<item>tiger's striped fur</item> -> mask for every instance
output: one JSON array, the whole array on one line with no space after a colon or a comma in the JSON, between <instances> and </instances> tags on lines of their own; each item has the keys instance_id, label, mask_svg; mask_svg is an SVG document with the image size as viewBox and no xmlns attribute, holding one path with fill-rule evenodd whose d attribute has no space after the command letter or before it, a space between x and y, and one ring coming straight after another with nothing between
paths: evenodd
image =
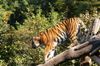
<instances>
[{"instance_id":1,"label":"tiger's striped fur","mask_svg":"<svg viewBox=\"0 0 100 66\"><path fill-rule=\"evenodd\" d=\"M86 27L81 19L77 17L73 17L75 18L71 18L61 21L63 22L58 23L57 25L52 28L50 28L43 32L40 32L35 38L34 36L32 41L33 45L32 43L33 47L39 46L40 44L44 44L46 46L45 51L45 61L46 61L54 56L55 48L58 44L60 44L66 40L67 39L68 39L74 44L76 44L71 46L74 46L78 43L76 34L77 34L80 27L81 25L82 27L80 28L85 28L86 30Z\"/></svg>"}]
</instances>

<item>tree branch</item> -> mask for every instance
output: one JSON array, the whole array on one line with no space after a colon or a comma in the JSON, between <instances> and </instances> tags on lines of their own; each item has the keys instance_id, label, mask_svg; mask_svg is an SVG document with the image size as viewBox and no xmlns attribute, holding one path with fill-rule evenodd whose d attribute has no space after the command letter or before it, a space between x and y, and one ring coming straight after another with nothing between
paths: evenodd
<instances>
[{"instance_id":1,"label":"tree branch","mask_svg":"<svg viewBox=\"0 0 100 66\"><path fill-rule=\"evenodd\" d=\"M59 63L63 62L65 60L69 60L79 58L84 55L87 54L88 54L92 51L99 47L100 47L100 34L96 35L98 36L94 36L94 38L93 38L88 41L84 43L71 48L71 49L65 51L56 56L45 63L43 64L37 65L40 66L54 66L58 64Z\"/></svg>"}]
</instances>

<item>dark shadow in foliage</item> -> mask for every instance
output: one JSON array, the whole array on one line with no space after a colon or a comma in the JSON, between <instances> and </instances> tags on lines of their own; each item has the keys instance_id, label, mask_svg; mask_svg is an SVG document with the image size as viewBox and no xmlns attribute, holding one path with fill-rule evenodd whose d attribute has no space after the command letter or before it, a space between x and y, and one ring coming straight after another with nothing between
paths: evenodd
<instances>
[{"instance_id":1,"label":"dark shadow in foliage","mask_svg":"<svg viewBox=\"0 0 100 66\"><path fill-rule=\"evenodd\" d=\"M20 12L22 11L21 10L17 8L16 7L16 12L15 10L13 15L12 13L8 22L8 24L9 24L15 28L17 30L18 30L16 22L17 22L21 25L23 25L24 19L26 18L24 14Z\"/></svg>"},{"instance_id":2,"label":"dark shadow in foliage","mask_svg":"<svg viewBox=\"0 0 100 66\"><path fill-rule=\"evenodd\" d=\"M36 66L38 64L33 63L31 64L29 65L31 66Z\"/></svg>"},{"instance_id":3,"label":"dark shadow in foliage","mask_svg":"<svg viewBox=\"0 0 100 66\"><path fill-rule=\"evenodd\" d=\"M79 17L80 15L80 13L84 13L91 8L91 5L86 3L81 3L76 1L70 0L66 1L65 2L68 7L68 11L66 11L65 17L70 18L75 16Z\"/></svg>"}]
</instances>

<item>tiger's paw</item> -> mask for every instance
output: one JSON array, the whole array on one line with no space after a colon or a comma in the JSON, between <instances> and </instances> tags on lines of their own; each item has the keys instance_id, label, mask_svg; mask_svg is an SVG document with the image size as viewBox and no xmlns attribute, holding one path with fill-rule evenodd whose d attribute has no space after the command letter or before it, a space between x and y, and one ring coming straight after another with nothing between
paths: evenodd
<instances>
[{"instance_id":1,"label":"tiger's paw","mask_svg":"<svg viewBox=\"0 0 100 66\"><path fill-rule=\"evenodd\" d=\"M72 43L72 44L67 47L70 48L71 48L77 45L79 45L79 43Z\"/></svg>"}]
</instances>

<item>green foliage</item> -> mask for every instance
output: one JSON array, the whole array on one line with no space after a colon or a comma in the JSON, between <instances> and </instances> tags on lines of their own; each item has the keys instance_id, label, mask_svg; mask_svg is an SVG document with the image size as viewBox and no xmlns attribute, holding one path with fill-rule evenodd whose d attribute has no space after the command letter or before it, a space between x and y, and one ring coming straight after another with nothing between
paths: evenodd
<instances>
[{"instance_id":1,"label":"green foliage","mask_svg":"<svg viewBox=\"0 0 100 66\"><path fill-rule=\"evenodd\" d=\"M91 6L90 1L85 1L88 3L80 2L77 0L73 1L71 0L65 1L67 0L0 0L0 66L31 66L31 65L35 66L37 64L43 63L44 61L44 57L43 52L44 54L44 47L42 48L40 47L36 49L33 49L31 45L31 40L32 36L34 36L38 34L39 32L44 31L44 30L54 26L55 25L59 22L60 22L60 20L65 18L66 17L81 15L81 17L85 22L88 25L89 20L98 9L98 3L95 3L97 4ZM62 46L60 47L58 47L57 53L59 53L65 50L64 47L66 48L68 47ZM73 63L72 65L70 61L66 62L62 64L59 64L59 66L65 66L66 64L66 63L71 66L75 64ZM89 17L87 16L87 12L88 10ZM76 60L75 62L79 64L78 60L77 62ZM99 17L100 15L100 14L98 15ZM90 13L91 11L91 14L89 14ZM97 5L97 9L96 7ZM97 13L96 14L97 16Z\"/></svg>"}]
</instances>

